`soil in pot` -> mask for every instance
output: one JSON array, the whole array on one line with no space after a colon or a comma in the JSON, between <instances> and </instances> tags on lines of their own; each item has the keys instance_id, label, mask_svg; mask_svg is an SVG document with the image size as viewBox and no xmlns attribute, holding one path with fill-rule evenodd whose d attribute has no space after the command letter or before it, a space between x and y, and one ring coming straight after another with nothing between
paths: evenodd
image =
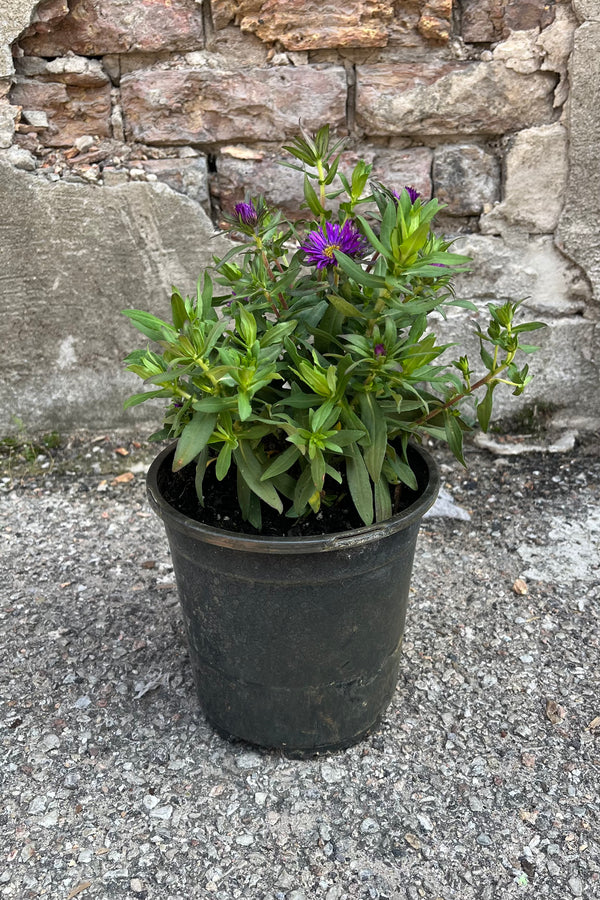
<instances>
[{"instance_id":1,"label":"soil in pot","mask_svg":"<svg viewBox=\"0 0 600 900\"><path fill-rule=\"evenodd\" d=\"M195 466L193 463L174 473L166 469L161 470L159 478L159 489L169 504L188 517L209 526L243 534L260 535L268 537L299 537L323 534L334 534L365 526L354 506L345 479L342 484L339 498L332 503L326 499L318 513L291 519L262 503L262 527L260 531L242 518L237 498L236 475L233 466L222 481L216 480L214 464L208 466L203 482L204 506L199 503L195 488ZM420 487L416 492L405 485L398 485L393 491L393 515L403 511L418 499L427 482L428 472L420 457L415 454L410 458ZM288 501L284 509L292 504Z\"/></svg>"}]
</instances>

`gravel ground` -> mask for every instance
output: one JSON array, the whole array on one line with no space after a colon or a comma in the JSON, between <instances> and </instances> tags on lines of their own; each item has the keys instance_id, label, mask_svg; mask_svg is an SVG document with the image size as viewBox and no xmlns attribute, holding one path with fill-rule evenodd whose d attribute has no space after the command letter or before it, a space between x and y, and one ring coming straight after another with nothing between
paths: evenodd
<instances>
[{"instance_id":1,"label":"gravel ground","mask_svg":"<svg viewBox=\"0 0 600 900\"><path fill-rule=\"evenodd\" d=\"M3 801L0 814L0 898L114 898L299 900L361 898L407 900L600 897L600 692L599 687L600 525L598 441L589 439L562 453L531 452L506 458L472 447L467 472L441 453L445 501L423 526L419 540L403 659L397 694L383 722L361 745L336 754L299 762L223 741L207 724L197 706L165 535L146 503L143 476L150 450L119 440L75 438L63 448L24 464L15 454L6 463L2 487L1 694Z\"/></svg>"}]
</instances>

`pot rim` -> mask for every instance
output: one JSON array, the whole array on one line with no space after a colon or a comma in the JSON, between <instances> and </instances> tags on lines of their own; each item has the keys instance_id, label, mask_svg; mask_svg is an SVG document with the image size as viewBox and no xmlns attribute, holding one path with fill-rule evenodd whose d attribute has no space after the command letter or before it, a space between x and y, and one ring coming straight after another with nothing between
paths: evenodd
<instances>
[{"instance_id":1,"label":"pot rim","mask_svg":"<svg viewBox=\"0 0 600 900\"><path fill-rule=\"evenodd\" d=\"M206 525L181 513L164 498L158 486L158 473L167 458L174 452L176 442L166 447L156 456L147 473L146 479L147 495L154 512L171 526L202 543L210 543L221 547L256 553L298 554L342 550L359 547L390 536L419 522L436 501L440 485L440 474L436 461L430 452L423 447L413 444L409 445L425 462L428 472L428 480L422 494L406 509L383 522L335 533L297 537L252 535L220 529Z\"/></svg>"}]
</instances>

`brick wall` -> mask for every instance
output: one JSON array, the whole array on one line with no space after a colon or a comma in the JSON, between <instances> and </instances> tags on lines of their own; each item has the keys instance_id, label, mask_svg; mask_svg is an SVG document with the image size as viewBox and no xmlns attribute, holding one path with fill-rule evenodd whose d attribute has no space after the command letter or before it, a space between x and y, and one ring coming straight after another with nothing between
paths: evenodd
<instances>
[{"instance_id":1,"label":"brick wall","mask_svg":"<svg viewBox=\"0 0 600 900\"><path fill-rule=\"evenodd\" d=\"M32 155L29 165L46 178L112 184L129 179L162 181L199 201L216 216L249 191L265 191L270 200L283 201L292 214L301 200L301 181L277 165L281 144L296 133L299 118L314 129L328 121L336 132L349 136L349 160L359 154L373 161L377 178L400 186L407 182L447 203L450 230L478 231L478 217L501 198L501 177L508 140L522 130L556 123L565 97L565 67L574 20L568 4L530 0L407 0L361 0L349 3L345 0L213 0L202 4L191 0L50 0L38 6L34 21L14 46L16 76L8 99L20 111L14 143Z\"/></svg>"},{"instance_id":2,"label":"brick wall","mask_svg":"<svg viewBox=\"0 0 600 900\"><path fill-rule=\"evenodd\" d=\"M195 218L203 211L214 223L247 193L261 193L294 217L302 200L302 176L280 165L283 144L296 133L299 119L312 130L327 122L338 135L347 137L345 156L349 168L360 155L373 163L375 177L397 189L407 183L447 204L440 224L474 260L474 274L458 282L459 292L479 303L525 296L531 313L551 318L554 328L545 341L533 398L551 395L558 406L579 403L582 385L598 385L597 341L595 324L600 251L592 234L581 247L580 204L573 204L572 173L578 169L569 156L579 152L569 133L590 133L582 111L574 126L568 110L589 108L585 98L569 96L569 60L574 71L573 44L596 0L297 0L46 0L40 3L16 0L18 7L31 7L30 23L19 31L12 45L14 72L0 79L0 158L41 185L53 184L73 187L84 234L90 199L115 213L115 191L132 184L155 194L162 182L183 199L182 216ZM140 211L140 225L125 227L125 237L149 256L145 286L149 305L160 306L156 288L202 266L203 259L179 256L172 272L173 254L158 249L162 230L176 228L177 215L150 228ZM567 346L573 358L567 380L556 373L556 359ZM83 236L81 246L60 252L71 258L86 251ZM597 38L587 28L588 57ZM175 230L166 243L177 245Z\"/></svg>"}]
</instances>

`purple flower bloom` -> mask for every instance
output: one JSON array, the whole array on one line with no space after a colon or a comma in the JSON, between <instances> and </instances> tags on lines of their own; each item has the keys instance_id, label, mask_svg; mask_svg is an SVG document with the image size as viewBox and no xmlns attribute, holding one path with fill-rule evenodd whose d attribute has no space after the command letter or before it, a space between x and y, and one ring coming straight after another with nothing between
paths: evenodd
<instances>
[{"instance_id":1,"label":"purple flower bloom","mask_svg":"<svg viewBox=\"0 0 600 900\"><path fill-rule=\"evenodd\" d=\"M235 205L235 213L237 216L240 224L252 227L258 223L258 214L253 204L242 202Z\"/></svg>"},{"instance_id":2,"label":"purple flower bloom","mask_svg":"<svg viewBox=\"0 0 600 900\"><path fill-rule=\"evenodd\" d=\"M405 186L404 189L408 193L411 204L414 204L415 202L421 195L416 189L411 186ZM398 200L400 198L400 194L395 191L391 191Z\"/></svg>"},{"instance_id":3,"label":"purple flower bloom","mask_svg":"<svg viewBox=\"0 0 600 900\"><path fill-rule=\"evenodd\" d=\"M383 344L379 343L374 346L374 353L377 358L386 354L385 346Z\"/></svg>"},{"instance_id":4,"label":"purple flower bloom","mask_svg":"<svg viewBox=\"0 0 600 900\"><path fill-rule=\"evenodd\" d=\"M308 234L304 243L300 248L307 254L307 263L321 269L331 266L336 266L337 262L334 254L336 250L341 252L350 257L363 256L367 249L365 240L349 219L342 226L327 222L324 229L320 228Z\"/></svg>"}]
</instances>

